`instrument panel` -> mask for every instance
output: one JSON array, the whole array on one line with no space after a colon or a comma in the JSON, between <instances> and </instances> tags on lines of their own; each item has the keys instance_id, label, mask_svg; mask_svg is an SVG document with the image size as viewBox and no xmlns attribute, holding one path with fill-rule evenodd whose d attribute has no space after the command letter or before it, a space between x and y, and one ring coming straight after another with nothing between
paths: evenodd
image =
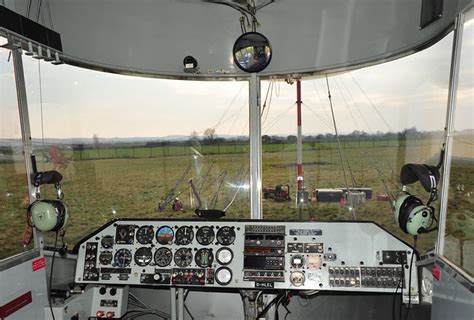
<instances>
[{"instance_id":1,"label":"instrument panel","mask_svg":"<svg viewBox=\"0 0 474 320\"><path fill-rule=\"evenodd\" d=\"M402 290L404 295L408 294L409 262L413 252L412 248L373 222L299 222L252 220L116 220L108 223L80 243L76 271L76 283L90 283L159 286L185 286L251 289L286 289L379 292L393 293ZM411 280L412 303L417 303L418 283L416 267L412 267Z\"/></svg>"}]
</instances>

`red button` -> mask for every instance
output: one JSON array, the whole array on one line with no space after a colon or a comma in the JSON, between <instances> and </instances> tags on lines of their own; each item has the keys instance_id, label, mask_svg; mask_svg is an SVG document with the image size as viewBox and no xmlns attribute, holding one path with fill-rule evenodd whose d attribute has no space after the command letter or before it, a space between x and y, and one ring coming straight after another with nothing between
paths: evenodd
<instances>
[{"instance_id":1,"label":"red button","mask_svg":"<svg viewBox=\"0 0 474 320\"><path fill-rule=\"evenodd\" d=\"M434 278L438 281L440 280L441 276L441 269L437 266L433 266L432 269L432 274Z\"/></svg>"}]
</instances>

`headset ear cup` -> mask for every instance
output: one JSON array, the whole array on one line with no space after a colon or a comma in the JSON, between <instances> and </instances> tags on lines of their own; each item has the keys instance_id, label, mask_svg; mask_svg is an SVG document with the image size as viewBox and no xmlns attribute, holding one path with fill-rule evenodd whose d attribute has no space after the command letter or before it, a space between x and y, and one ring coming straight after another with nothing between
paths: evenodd
<instances>
[{"instance_id":1,"label":"headset ear cup","mask_svg":"<svg viewBox=\"0 0 474 320\"><path fill-rule=\"evenodd\" d=\"M56 210L49 201L45 200L39 200L34 202L31 206L30 210L32 222L36 229L45 232L49 231L56 225L57 221L57 215Z\"/></svg>"},{"instance_id":2,"label":"headset ear cup","mask_svg":"<svg viewBox=\"0 0 474 320\"><path fill-rule=\"evenodd\" d=\"M67 218L67 210L65 206L62 201L58 200L38 200L29 205L27 213L28 217L31 221L32 226L34 226L38 229L44 232L51 231L58 231L63 228L66 222Z\"/></svg>"},{"instance_id":3,"label":"headset ear cup","mask_svg":"<svg viewBox=\"0 0 474 320\"><path fill-rule=\"evenodd\" d=\"M54 210L56 213L56 223L54 227L50 230L48 231L56 231L56 228L59 222L59 215L57 211L57 209L54 203L54 200L42 200L42 201L51 205L55 210Z\"/></svg>"},{"instance_id":4,"label":"headset ear cup","mask_svg":"<svg viewBox=\"0 0 474 320\"><path fill-rule=\"evenodd\" d=\"M38 200L31 204L28 208L31 215L31 219L35 227L39 230L44 232L51 231L57 231L61 229L64 225L66 217L65 216L65 208L61 201L55 200Z\"/></svg>"},{"instance_id":5,"label":"headset ear cup","mask_svg":"<svg viewBox=\"0 0 474 320\"><path fill-rule=\"evenodd\" d=\"M30 204L29 205L27 209L27 222L30 227L33 227L34 225L32 219L32 212L31 214L32 209L34 206L38 201L37 199Z\"/></svg>"},{"instance_id":6,"label":"headset ear cup","mask_svg":"<svg viewBox=\"0 0 474 320\"><path fill-rule=\"evenodd\" d=\"M52 231L59 231L64 225L65 219L66 209L64 205L61 201L57 200L52 200L51 203L56 209L57 211L57 222L55 226Z\"/></svg>"},{"instance_id":7,"label":"headset ear cup","mask_svg":"<svg viewBox=\"0 0 474 320\"><path fill-rule=\"evenodd\" d=\"M421 205L423 204L421 200L411 195L409 195L402 204L400 208L399 219L399 225L402 230L403 231L408 234L409 234L408 230L407 229L407 224L410 218L412 210L417 206Z\"/></svg>"},{"instance_id":8,"label":"headset ear cup","mask_svg":"<svg viewBox=\"0 0 474 320\"><path fill-rule=\"evenodd\" d=\"M64 227L66 223L67 217L67 209L62 201L58 200L57 201L60 207L61 217L61 223L58 229L58 230Z\"/></svg>"},{"instance_id":9,"label":"headset ear cup","mask_svg":"<svg viewBox=\"0 0 474 320\"><path fill-rule=\"evenodd\" d=\"M406 233L407 233L406 226L406 222L408 219L406 216L406 208L408 203L409 203L412 196L408 196L402 203L400 206L398 215L398 219L399 227Z\"/></svg>"}]
</instances>

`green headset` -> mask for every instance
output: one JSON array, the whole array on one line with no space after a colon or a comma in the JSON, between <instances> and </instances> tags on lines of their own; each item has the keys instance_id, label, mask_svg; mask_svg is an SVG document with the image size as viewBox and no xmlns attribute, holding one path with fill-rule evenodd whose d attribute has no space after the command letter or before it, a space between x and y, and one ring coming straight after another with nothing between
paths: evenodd
<instances>
[{"instance_id":1,"label":"green headset","mask_svg":"<svg viewBox=\"0 0 474 320\"><path fill-rule=\"evenodd\" d=\"M29 205L27 212L29 223L37 229L43 232L53 231L56 232L65 227L69 216L67 208L61 200L64 196L61 190L60 182L62 179L62 175L55 171L48 171L35 173L33 179L33 183L36 189L36 200ZM54 184L57 192L57 200L41 200L40 190L39 187L43 184Z\"/></svg>"},{"instance_id":2,"label":"green headset","mask_svg":"<svg viewBox=\"0 0 474 320\"><path fill-rule=\"evenodd\" d=\"M36 200L28 207L28 211L31 218L31 224L37 229L43 232L54 231L58 231L63 228L66 224L68 219L68 213L67 209L63 203L59 200Z\"/></svg>"},{"instance_id":3,"label":"green headset","mask_svg":"<svg viewBox=\"0 0 474 320\"><path fill-rule=\"evenodd\" d=\"M424 164L405 164L402 168L400 174L400 178L402 185L402 195L395 200L393 206L395 220L406 234L417 235L430 232L437 229L437 221L435 215L435 209L430 204L437 199L437 185L440 177L439 166L432 166ZM423 201L409 193L406 186L418 181L429 194L428 204L424 204Z\"/></svg>"}]
</instances>

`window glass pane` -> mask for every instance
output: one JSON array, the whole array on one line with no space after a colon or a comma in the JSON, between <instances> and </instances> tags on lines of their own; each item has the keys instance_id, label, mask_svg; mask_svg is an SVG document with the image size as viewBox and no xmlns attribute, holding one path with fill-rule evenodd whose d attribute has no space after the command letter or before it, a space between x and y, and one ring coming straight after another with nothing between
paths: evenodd
<instances>
[{"instance_id":1,"label":"window glass pane","mask_svg":"<svg viewBox=\"0 0 474 320\"><path fill-rule=\"evenodd\" d=\"M28 205L28 190L26 180L26 173L22 147L21 132L12 59L9 59L9 50L0 47L0 259L19 253L25 250L22 241L22 237L26 221L26 209Z\"/></svg>"},{"instance_id":2,"label":"window glass pane","mask_svg":"<svg viewBox=\"0 0 474 320\"><path fill-rule=\"evenodd\" d=\"M195 218L195 208L225 210L228 218L249 218L248 91L247 82L206 82L153 79L109 74L65 65L57 66L25 57L25 66L30 104L33 141L39 170L56 170L63 174L64 200L71 214L65 240L71 245L88 233L113 218ZM46 191L47 198L54 197L54 188Z\"/></svg>"},{"instance_id":3,"label":"window glass pane","mask_svg":"<svg viewBox=\"0 0 474 320\"><path fill-rule=\"evenodd\" d=\"M463 32L463 40L461 52L460 68L455 117L451 163L450 182L444 254L445 256L472 276L474 276L474 88L474 67L473 63L474 49L474 9L467 14Z\"/></svg>"},{"instance_id":4,"label":"window glass pane","mask_svg":"<svg viewBox=\"0 0 474 320\"><path fill-rule=\"evenodd\" d=\"M302 213L303 219L326 220L349 220L356 216L357 220L372 220L411 243L414 238L403 233L394 218L391 201L400 194L400 169L406 163L437 164L442 143L445 120L452 38L450 34L432 47L412 55L390 62L328 77L302 80L302 99L303 171L305 194ZM296 84L290 85L284 82L275 83L268 91L269 82L264 82L262 96L265 106L263 113L263 187L267 198L263 200L264 218L274 218L297 219L300 215L297 209L296 197L297 181L297 161L296 143L297 129ZM419 236L418 245L421 250L433 249L436 233ZM408 186L408 190L426 203L429 194L417 183ZM328 83L330 89L335 120L339 135L340 148L336 139L328 94ZM289 200L285 190L289 186Z\"/></svg>"}]
</instances>

